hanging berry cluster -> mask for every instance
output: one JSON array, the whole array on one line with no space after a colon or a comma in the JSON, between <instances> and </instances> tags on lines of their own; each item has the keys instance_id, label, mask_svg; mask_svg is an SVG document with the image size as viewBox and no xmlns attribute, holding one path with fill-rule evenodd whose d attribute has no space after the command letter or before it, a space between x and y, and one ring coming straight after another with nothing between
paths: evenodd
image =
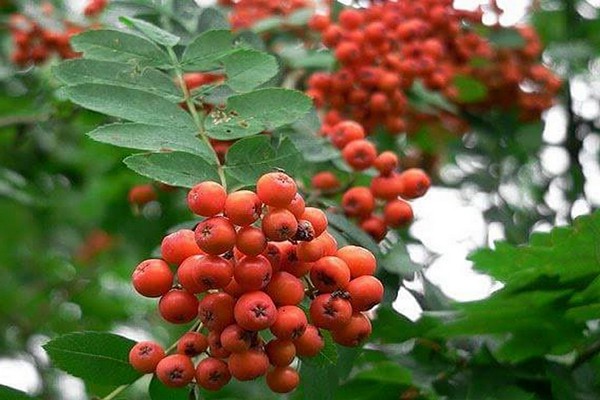
<instances>
[{"instance_id":1,"label":"hanging berry cluster","mask_svg":"<svg viewBox=\"0 0 600 400\"><path fill-rule=\"evenodd\" d=\"M296 356L315 357L326 345L319 329L329 330L335 342L345 346L358 346L371 334L371 323L364 313L379 303L383 295L383 286L373 275L376 268L376 259L368 250L355 246L346 246L338 249L336 241L327 231L328 222L325 214L317 208L307 207L292 178L281 172L266 173L257 181L256 191L242 190L228 194L220 184L208 181L198 184L188 193L188 206L194 213L205 218L192 230L180 230L165 237L161 246L162 258L143 261L135 270L132 278L135 289L143 296L160 298L158 310L166 321L176 324L188 323L198 319L200 323L178 340L177 354L167 355L157 343L140 342L130 351L130 361L134 368L143 373L155 373L165 385L173 387L185 386L194 380L201 387L208 390L218 390L234 378L241 381L252 380L265 375L268 386L276 393L292 392L299 382L299 375L291 365ZM274 338L265 343L261 331L269 330ZM173 286L174 275L169 264L176 266L177 285ZM199 360L194 367L193 358Z\"/></svg>"},{"instance_id":2,"label":"hanging berry cluster","mask_svg":"<svg viewBox=\"0 0 600 400\"><path fill-rule=\"evenodd\" d=\"M323 44L332 49L341 68L333 73L318 72L310 76L308 94L312 96L318 106L359 122L369 131L381 125L391 134L415 131L426 122L439 122L448 130L460 133L466 128L464 122L447 113L435 116L424 114L412 108L407 99L407 91L419 80L430 90L440 92L459 107L466 107L471 110L479 110L491 107L519 108L527 118L538 117L543 110L549 107L560 86L560 80L538 62L542 46L533 29L523 28L517 30L526 42L522 49L498 48L470 27L481 23L482 10L466 11L453 9L452 0L424 0L426 1L377 2L364 9L345 9L339 15L337 24L330 20L329 16L317 14L308 22L311 28L320 32ZM480 80L489 90L487 97L480 102L462 104L454 79L463 75Z\"/></svg>"},{"instance_id":3,"label":"hanging berry cluster","mask_svg":"<svg viewBox=\"0 0 600 400\"><path fill-rule=\"evenodd\" d=\"M295 11L312 6L312 0L290 0L286 1L272 0L219 0L219 4L231 8L229 19L233 29L241 29L250 27L261 20L272 17L279 16L285 16L289 15Z\"/></svg>"},{"instance_id":4,"label":"hanging berry cluster","mask_svg":"<svg viewBox=\"0 0 600 400\"><path fill-rule=\"evenodd\" d=\"M354 186L344 191L341 201L342 208L346 215L356 219L360 227L377 241L381 241L386 235L389 228L405 228L413 221L413 215L412 206L405 200L411 200L423 196L430 187L430 179L424 171L416 168L407 169L401 173L397 171L399 163L397 155L389 150L379 154L374 144L367 140L364 128L358 122L346 120L339 122L326 132L333 145L342 151L343 158L354 171L361 171L374 167L380 174L372 179L369 187L365 186ZM333 173L325 171L317 174L312 178L312 186L325 194L336 191L341 186L339 181ZM384 215L376 213L380 205Z\"/></svg>"}]
</instances>

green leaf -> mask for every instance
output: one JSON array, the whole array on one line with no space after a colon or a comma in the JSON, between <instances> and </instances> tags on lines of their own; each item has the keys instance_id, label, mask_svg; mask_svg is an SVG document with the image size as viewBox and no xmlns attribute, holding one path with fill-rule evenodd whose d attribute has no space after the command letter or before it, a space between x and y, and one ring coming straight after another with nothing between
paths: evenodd
<instances>
[{"instance_id":1,"label":"green leaf","mask_svg":"<svg viewBox=\"0 0 600 400\"><path fill-rule=\"evenodd\" d=\"M189 400L190 388L186 387L180 388L170 388L166 386L154 375L149 385L148 392L151 400Z\"/></svg>"},{"instance_id":2,"label":"green leaf","mask_svg":"<svg viewBox=\"0 0 600 400\"><path fill-rule=\"evenodd\" d=\"M334 227L348 238L352 244L359 245L369 250L379 259L382 256L378 246L371 237L349 220L343 215L329 211L325 211L330 225Z\"/></svg>"},{"instance_id":3,"label":"green leaf","mask_svg":"<svg viewBox=\"0 0 600 400\"><path fill-rule=\"evenodd\" d=\"M84 52L86 58L104 61L120 62L141 67L149 66L160 67L170 66L171 62L167 54L158 46L145 38L119 31L102 29L104 30L88 30L72 38L71 43L75 51Z\"/></svg>"},{"instance_id":4,"label":"green leaf","mask_svg":"<svg viewBox=\"0 0 600 400\"><path fill-rule=\"evenodd\" d=\"M280 131L282 136L289 138L307 161L316 163L331 160L340 157L340 152L332 146L331 142L322 136L318 135L321 123L316 111L313 107L305 116L292 124L291 126L293 130L284 129Z\"/></svg>"},{"instance_id":5,"label":"green leaf","mask_svg":"<svg viewBox=\"0 0 600 400\"><path fill-rule=\"evenodd\" d=\"M311 99L300 91L278 88L265 88L248 93L229 97L227 101L227 106L225 110L216 109L209 115L206 125L207 135L215 139L228 140L254 135L266 130L271 130L297 120L307 113L311 107Z\"/></svg>"},{"instance_id":6,"label":"green leaf","mask_svg":"<svg viewBox=\"0 0 600 400\"><path fill-rule=\"evenodd\" d=\"M182 57L182 65L185 70L190 71L198 71L214 69L220 67L218 60L222 57L232 52L232 48L233 36L229 30L209 30L196 37L186 48Z\"/></svg>"},{"instance_id":7,"label":"green leaf","mask_svg":"<svg viewBox=\"0 0 600 400\"><path fill-rule=\"evenodd\" d=\"M435 113L439 109L453 113L457 112L456 106L448 101L448 100L439 93L431 91L424 86L421 81L416 81L412 86L408 93L408 97L412 105L420 111L428 113Z\"/></svg>"},{"instance_id":8,"label":"green leaf","mask_svg":"<svg viewBox=\"0 0 600 400\"><path fill-rule=\"evenodd\" d=\"M128 361L128 355L135 342L126 338L114 334L95 332L82 332L64 335L50 341L43 346L50 358L54 366L72 375L97 384L108 385L121 385L130 383L139 378L140 374L131 367Z\"/></svg>"},{"instance_id":9,"label":"green leaf","mask_svg":"<svg viewBox=\"0 0 600 400\"><path fill-rule=\"evenodd\" d=\"M368 381L378 384L391 384L410 385L412 382L412 376L410 370L395 363L390 361L385 361L374 364L370 369L358 373L353 379Z\"/></svg>"},{"instance_id":10,"label":"green leaf","mask_svg":"<svg viewBox=\"0 0 600 400\"><path fill-rule=\"evenodd\" d=\"M153 94L139 90L109 85L91 84L83 84L61 88L61 94L82 107L112 116L140 123L163 126L169 126L186 129L195 130L196 126L191 116L177 105L168 101L163 98Z\"/></svg>"},{"instance_id":11,"label":"green leaf","mask_svg":"<svg viewBox=\"0 0 600 400\"><path fill-rule=\"evenodd\" d=\"M269 136L261 135L256 137L246 138L238 141L231 146L227 153L225 167L227 174L231 176L243 184L249 185L253 185L261 175L272 171L276 168L280 168L292 173L299 171L302 164L302 157L298 151L290 141L285 139L276 145L271 144Z\"/></svg>"},{"instance_id":12,"label":"green leaf","mask_svg":"<svg viewBox=\"0 0 600 400\"><path fill-rule=\"evenodd\" d=\"M495 29L490 32L488 36L490 42L498 47L504 48L519 49L523 48L526 44L525 40L522 36L516 29L503 28L501 29Z\"/></svg>"},{"instance_id":13,"label":"green leaf","mask_svg":"<svg viewBox=\"0 0 600 400\"><path fill-rule=\"evenodd\" d=\"M385 253L381 259L380 265L389 272L401 275L405 278L410 279L413 277L414 273L421 271L423 267L412 262L408 253L406 246L402 240L398 239L398 241L392 245L392 247Z\"/></svg>"},{"instance_id":14,"label":"green leaf","mask_svg":"<svg viewBox=\"0 0 600 400\"><path fill-rule=\"evenodd\" d=\"M377 309L377 315L373 325L373 332L372 339L377 339L384 343L401 343L411 339L425 336L425 333L439 325L438 322L430 317L421 317L418 321L414 322L403 315L397 312L390 306L385 306Z\"/></svg>"},{"instance_id":15,"label":"green leaf","mask_svg":"<svg viewBox=\"0 0 600 400\"><path fill-rule=\"evenodd\" d=\"M453 84L455 85L458 90L458 100L464 103L472 103L481 101L486 98L488 93L487 88L482 82L478 80L468 76L462 75L456 75L453 80Z\"/></svg>"},{"instance_id":16,"label":"green leaf","mask_svg":"<svg viewBox=\"0 0 600 400\"><path fill-rule=\"evenodd\" d=\"M119 123L102 126L87 134L93 139L100 142L110 144L121 147L135 149L158 152L169 151L179 151L197 155L210 162L212 162L214 156L206 144L199 138L195 136L195 132L187 129L182 129L174 127L148 125L132 123Z\"/></svg>"},{"instance_id":17,"label":"green leaf","mask_svg":"<svg viewBox=\"0 0 600 400\"><path fill-rule=\"evenodd\" d=\"M225 29L229 30L230 26L228 22L227 18L222 12L215 8L209 7L205 8L200 16L198 23L198 32L203 32L211 30L221 29Z\"/></svg>"},{"instance_id":18,"label":"green leaf","mask_svg":"<svg viewBox=\"0 0 600 400\"><path fill-rule=\"evenodd\" d=\"M15 389L6 386L0 385L0 398L4 400L29 400L34 399L25 393Z\"/></svg>"},{"instance_id":19,"label":"green leaf","mask_svg":"<svg viewBox=\"0 0 600 400\"><path fill-rule=\"evenodd\" d=\"M222 62L224 66L227 77L227 85L237 91L246 92L264 83L277 74L278 70L278 65L275 57L265 53L248 49L240 49L222 58Z\"/></svg>"},{"instance_id":20,"label":"green leaf","mask_svg":"<svg viewBox=\"0 0 600 400\"><path fill-rule=\"evenodd\" d=\"M98 84L111 85L141 90L158 95L172 102L179 102L183 100L183 95L181 91L174 83L172 78L165 74L153 68L140 68L122 63L95 60L81 59L75 59L63 62L53 69L55 76L64 83L69 85L90 84Z\"/></svg>"},{"instance_id":21,"label":"green leaf","mask_svg":"<svg viewBox=\"0 0 600 400\"><path fill-rule=\"evenodd\" d=\"M129 26L136 29L154 42L165 46L172 47L176 45L181 39L177 36L170 33L162 29L155 25L143 20L131 17L121 17L120 21Z\"/></svg>"},{"instance_id":22,"label":"green leaf","mask_svg":"<svg viewBox=\"0 0 600 400\"><path fill-rule=\"evenodd\" d=\"M164 153L154 153L138 154L128 157L124 160L125 164L131 169L139 174L166 184L173 186L177 186L190 188L200 182L208 180L219 182L219 176L215 166L210 164L202 158L188 153L180 152L166 152Z\"/></svg>"}]
</instances>

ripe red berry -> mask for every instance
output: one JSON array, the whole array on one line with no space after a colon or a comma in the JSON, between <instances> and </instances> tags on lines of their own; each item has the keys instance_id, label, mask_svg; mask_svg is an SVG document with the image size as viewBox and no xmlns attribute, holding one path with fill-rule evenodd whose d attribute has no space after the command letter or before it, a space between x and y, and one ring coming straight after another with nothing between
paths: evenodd
<instances>
[{"instance_id":1,"label":"ripe red berry","mask_svg":"<svg viewBox=\"0 0 600 400\"><path fill-rule=\"evenodd\" d=\"M344 289L348 284L350 280L350 271L346 263L340 258L333 256L328 256L320 259L314 264L310 272L310 279L314 286L322 293L331 293L337 290Z\"/></svg>"},{"instance_id":2,"label":"ripe red berry","mask_svg":"<svg viewBox=\"0 0 600 400\"><path fill-rule=\"evenodd\" d=\"M201 333L197 332L187 332L180 338L177 344L177 353L185 355L189 357L194 357L204 352L208 347L208 340L206 336Z\"/></svg>"},{"instance_id":3,"label":"ripe red berry","mask_svg":"<svg viewBox=\"0 0 600 400\"><path fill-rule=\"evenodd\" d=\"M195 255L203 254L203 251L198 246L196 242L194 232L188 229L182 229L165 236L161 244L161 255L164 260L169 263L179 265L188 257Z\"/></svg>"},{"instance_id":4,"label":"ripe red berry","mask_svg":"<svg viewBox=\"0 0 600 400\"><path fill-rule=\"evenodd\" d=\"M267 241L265 236L261 229L250 226L242 227L237 233L236 242L236 248L245 255L250 256L256 256L263 253L267 247Z\"/></svg>"},{"instance_id":5,"label":"ripe red berry","mask_svg":"<svg viewBox=\"0 0 600 400\"><path fill-rule=\"evenodd\" d=\"M403 185L403 190L401 196L406 199L414 199L423 196L427 191L431 185L431 181L429 177L423 170L413 168L405 171L401 173L400 177L402 181Z\"/></svg>"},{"instance_id":6,"label":"ripe red berry","mask_svg":"<svg viewBox=\"0 0 600 400\"><path fill-rule=\"evenodd\" d=\"M298 243L296 252L298 259L304 262L314 262L318 260L324 256L324 249L326 245L325 241L323 239L323 234L317 238L309 242L302 242Z\"/></svg>"},{"instance_id":7,"label":"ripe red berry","mask_svg":"<svg viewBox=\"0 0 600 400\"><path fill-rule=\"evenodd\" d=\"M317 327L327 329L329 330L342 327L349 322L353 312L352 307L350 302L340 297L329 294L321 294L312 300L309 311L312 323Z\"/></svg>"},{"instance_id":8,"label":"ripe red berry","mask_svg":"<svg viewBox=\"0 0 600 400\"><path fill-rule=\"evenodd\" d=\"M298 226L296 218L291 212L286 209L273 209L265 215L262 221L262 229L268 239L281 242L293 238L296 233Z\"/></svg>"},{"instance_id":9,"label":"ripe red berry","mask_svg":"<svg viewBox=\"0 0 600 400\"><path fill-rule=\"evenodd\" d=\"M342 200L342 207L348 216L357 217L364 217L371 214L375 207L375 200L370 190L365 187L353 187L344 193Z\"/></svg>"},{"instance_id":10,"label":"ripe red berry","mask_svg":"<svg viewBox=\"0 0 600 400\"><path fill-rule=\"evenodd\" d=\"M255 379L266 374L269 366L269 361L267 356L263 351L255 350L250 350L240 353L233 353L230 357L228 362L231 375L240 381L247 381Z\"/></svg>"},{"instance_id":11,"label":"ripe red berry","mask_svg":"<svg viewBox=\"0 0 600 400\"><path fill-rule=\"evenodd\" d=\"M332 331L332 336L335 342L346 347L355 347L361 344L365 339L369 337L372 331L371 321L362 313L354 313L350 319L349 323L342 327Z\"/></svg>"},{"instance_id":12,"label":"ripe red berry","mask_svg":"<svg viewBox=\"0 0 600 400\"><path fill-rule=\"evenodd\" d=\"M299 338L293 341L296 348L296 352L298 356L307 357L313 357L320 353L320 351L324 348L325 344L324 340L318 329L313 325L309 324L306 329L305 333Z\"/></svg>"},{"instance_id":13,"label":"ripe red berry","mask_svg":"<svg viewBox=\"0 0 600 400\"><path fill-rule=\"evenodd\" d=\"M300 379L299 375L297 371L290 367L277 367L267 372L266 376L266 380L267 384L272 391L276 393L288 393L294 390L298 386Z\"/></svg>"},{"instance_id":14,"label":"ripe red berry","mask_svg":"<svg viewBox=\"0 0 600 400\"><path fill-rule=\"evenodd\" d=\"M190 358L184 355L178 354L170 355L162 359L158 364L156 368L156 374L158 378L165 386L172 387L182 387L187 385L193 380L195 372L194 366Z\"/></svg>"},{"instance_id":15,"label":"ripe red berry","mask_svg":"<svg viewBox=\"0 0 600 400\"><path fill-rule=\"evenodd\" d=\"M196 255L186 258L177 269L177 278L180 285L189 292L195 294L200 293L207 290L200 280L198 274L198 265L204 256L200 255Z\"/></svg>"},{"instance_id":16,"label":"ripe red berry","mask_svg":"<svg viewBox=\"0 0 600 400\"><path fill-rule=\"evenodd\" d=\"M317 208L313 207L306 207L304 212L299 219L309 221L314 229L315 237L319 236L327 229L328 223L327 217L325 213L321 210Z\"/></svg>"},{"instance_id":17,"label":"ripe red berry","mask_svg":"<svg viewBox=\"0 0 600 400\"><path fill-rule=\"evenodd\" d=\"M221 340L221 330L211 330L208 336L209 348L210 356L217 358L224 359L231 355L230 351L223 347Z\"/></svg>"},{"instance_id":18,"label":"ripe red berry","mask_svg":"<svg viewBox=\"0 0 600 400\"><path fill-rule=\"evenodd\" d=\"M398 167L399 161L397 155L393 152L389 151L385 151L378 155L374 162L375 168L384 176L388 175Z\"/></svg>"},{"instance_id":19,"label":"ripe red berry","mask_svg":"<svg viewBox=\"0 0 600 400\"><path fill-rule=\"evenodd\" d=\"M297 339L305 332L308 322L305 314L299 307L292 305L288 306L283 306L277 309L277 317L270 329L275 336L280 339Z\"/></svg>"},{"instance_id":20,"label":"ripe red berry","mask_svg":"<svg viewBox=\"0 0 600 400\"><path fill-rule=\"evenodd\" d=\"M244 329L254 331L259 331L270 327L275 321L277 317L277 311L273 302L269 296L263 292L256 291L244 294L240 297L235 305L234 310L235 321Z\"/></svg>"},{"instance_id":21,"label":"ripe red berry","mask_svg":"<svg viewBox=\"0 0 600 400\"><path fill-rule=\"evenodd\" d=\"M193 294L181 289L173 289L160 298L159 305L158 305L160 314L165 320L174 324L182 324L190 322L196 318L198 314L198 300Z\"/></svg>"},{"instance_id":22,"label":"ripe red berry","mask_svg":"<svg viewBox=\"0 0 600 400\"><path fill-rule=\"evenodd\" d=\"M167 263L159 259L150 259L144 261L137 266L132 275L132 282L134 287L137 292L146 297L159 297L170 291L173 281L173 274Z\"/></svg>"},{"instance_id":23,"label":"ripe red berry","mask_svg":"<svg viewBox=\"0 0 600 400\"><path fill-rule=\"evenodd\" d=\"M227 218L221 217L213 217L205 220L198 224L195 230L195 238L198 245L204 252L215 255L219 255L233 249L236 239L236 232L234 227Z\"/></svg>"},{"instance_id":24,"label":"ripe red berry","mask_svg":"<svg viewBox=\"0 0 600 400\"><path fill-rule=\"evenodd\" d=\"M316 174L311 178L311 186L316 189L326 192L335 190L339 188L341 184L339 180L336 175L329 171L324 171Z\"/></svg>"},{"instance_id":25,"label":"ripe red berry","mask_svg":"<svg viewBox=\"0 0 600 400\"><path fill-rule=\"evenodd\" d=\"M227 293L218 292L220 293L210 293L200 300L198 307L198 316L202 323L211 331L220 331L234 322L234 311L235 299Z\"/></svg>"},{"instance_id":26,"label":"ripe red berry","mask_svg":"<svg viewBox=\"0 0 600 400\"><path fill-rule=\"evenodd\" d=\"M157 364L166 356L164 349L158 343L147 341L136 343L130 351L129 356L129 362L136 371L146 374L155 372Z\"/></svg>"},{"instance_id":27,"label":"ripe red berry","mask_svg":"<svg viewBox=\"0 0 600 400\"><path fill-rule=\"evenodd\" d=\"M356 140L360 140L365 138L365 132L363 126L353 121L348 120L337 123L333 128L330 134L330 139L333 145L339 149L343 149L351 142Z\"/></svg>"},{"instance_id":28,"label":"ripe red berry","mask_svg":"<svg viewBox=\"0 0 600 400\"><path fill-rule=\"evenodd\" d=\"M248 291L253 291L260 290L266 286L270 282L272 274L272 268L271 264L267 258L261 255L255 256L257 257L247 256L243 257L237 264L234 270L234 275L235 279L243 290Z\"/></svg>"},{"instance_id":29,"label":"ripe red berry","mask_svg":"<svg viewBox=\"0 0 600 400\"><path fill-rule=\"evenodd\" d=\"M274 273L271 280L264 290L272 299L275 305L279 307L287 305L296 305L300 303L304 297L304 286L301 280L289 273L284 271Z\"/></svg>"},{"instance_id":30,"label":"ripe red berry","mask_svg":"<svg viewBox=\"0 0 600 400\"><path fill-rule=\"evenodd\" d=\"M242 190L229 194L227 197L224 208L224 213L232 224L240 226L246 226L251 224L259 218L260 218L262 211L262 204L259 198L254 192L247 190Z\"/></svg>"},{"instance_id":31,"label":"ripe red berry","mask_svg":"<svg viewBox=\"0 0 600 400\"><path fill-rule=\"evenodd\" d=\"M223 347L228 351L233 353L237 353L249 350L253 341L256 336L256 332L247 331L236 324L232 324L225 328L220 335L220 340Z\"/></svg>"},{"instance_id":32,"label":"ripe red berry","mask_svg":"<svg viewBox=\"0 0 600 400\"><path fill-rule=\"evenodd\" d=\"M296 349L294 344L291 340L287 339L273 339L267 343L265 347L265 351L272 366L286 366L291 364L295 357L296 353Z\"/></svg>"},{"instance_id":33,"label":"ripe red berry","mask_svg":"<svg viewBox=\"0 0 600 400\"><path fill-rule=\"evenodd\" d=\"M235 298L239 298L244 292L243 288L240 286L235 279L232 279L229 285L223 289L225 293L226 293Z\"/></svg>"},{"instance_id":34,"label":"ripe red berry","mask_svg":"<svg viewBox=\"0 0 600 400\"><path fill-rule=\"evenodd\" d=\"M297 188L296 184L292 178L282 172L275 172L271 173L268 173L260 177L256 186L258 196L263 203L275 207L286 207L292 202L297 192Z\"/></svg>"},{"instance_id":35,"label":"ripe red berry","mask_svg":"<svg viewBox=\"0 0 600 400\"><path fill-rule=\"evenodd\" d=\"M361 222L360 227L366 232L375 240L379 242L384 239L387 233L387 226L384 220L378 216L372 215Z\"/></svg>"},{"instance_id":36,"label":"ripe red berry","mask_svg":"<svg viewBox=\"0 0 600 400\"><path fill-rule=\"evenodd\" d=\"M234 268L231 262L222 257L214 255L208 255L206 256L201 256L198 260L196 272L196 276L197 282L201 283L206 289L222 289L228 285L233 277Z\"/></svg>"},{"instance_id":37,"label":"ripe red berry","mask_svg":"<svg viewBox=\"0 0 600 400\"><path fill-rule=\"evenodd\" d=\"M213 357L209 357L200 361L196 368L195 374L196 382L203 388L210 391L218 391L230 381L231 377L227 363L224 361Z\"/></svg>"},{"instance_id":38,"label":"ripe red berry","mask_svg":"<svg viewBox=\"0 0 600 400\"><path fill-rule=\"evenodd\" d=\"M351 280L346 289L350 297L350 302L354 311L366 311L372 308L381 302L384 294L384 288L381 282L373 276L368 275L364 275Z\"/></svg>"},{"instance_id":39,"label":"ripe red berry","mask_svg":"<svg viewBox=\"0 0 600 400\"><path fill-rule=\"evenodd\" d=\"M410 224L413 220L414 216L412 208L410 204L402 200L395 200L386 204L384 208L384 218L387 225L393 228L397 228L404 227Z\"/></svg>"},{"instance_id":40,"label":"ripe red berry","mask_svg":"<svg viewBox=\"0 0 600 400\"><path fill-rule=\"evenodd\" d=\"M372 166L377 156L376 146L367 140L363 139L361 140L355 140L347 144L342 151L342 155L345 161L354 169L360 171L364 170Z\"/></svg>"},{"instance_id":41,"label":"ripe red berry","mask_svg":"<svg viewBox=\"0 0 600 400\"><path fill-rule=\"evenodd\" d=\"M305 210L305 201L303 197L298 193L297 192L292 201L289 205L285 207L288 210L298 219L300 219L303 214Z\"/></svg>"},{"instance_id":42,"label":"ripe red berry","mask_svg":"<svg viewBox=\"0 0 600 400\"><path fill-rule=\"evenodd\" d=\"M340 12L338 19L341 26L348 30L352 30L356 29L363 24L364 20L362 11L357 10L350 8L346 8Z\"/></svg>"},{"instance_id":43,"label":"ripe red berry","mask_svg":"<svg viewBox=\"0 0 600 400\"><path fill-rule=\"evenodd\" d=\"M157 195L154 187L150 184L146 184L144 185L139 185L135 186L129 191L128 198L130 204L139 205L141 206L146 204L157 199Z\"/></svg>"},{"instance_id":44,"label":"ripe red berry","mask_svg":"<svg viewBox=\"0 0 600 400\"><path fill-rule=\"evenodd\" d=\"M188 192L187 199L188 205L191 211L198 215L206 217L211 217L220 213L223 212L227 195L225 189L218 183L210 181L206 181L196 185Z\"/></svg>"},{"instance_id":45,"label":"ripe red berry","mask_svg":"<svg viewBox=\"0 0 600 400\"><path fill-rule=\"evenodd\" d=\"M376 268L376 257L368 250L359 246L349 245L341 248L336 252L336 256L345 261L350 271L351 277L353 279L360 276L367 275L374 275Z\"/></svg>"},{"instance_id":46,"label":"ripe red berry","mask_svg":"<svg viewBox=\"0 0 600 400\"><path fill-rule=\"evenodd\" d=\"M391 200L395 199L402 194L404 189L403 182L398 173L393 172L388 175L384 176L384 175L373 178L371 182L370 189L373 195L377 198L387 200Z\"/></svg>"}]
</instances>

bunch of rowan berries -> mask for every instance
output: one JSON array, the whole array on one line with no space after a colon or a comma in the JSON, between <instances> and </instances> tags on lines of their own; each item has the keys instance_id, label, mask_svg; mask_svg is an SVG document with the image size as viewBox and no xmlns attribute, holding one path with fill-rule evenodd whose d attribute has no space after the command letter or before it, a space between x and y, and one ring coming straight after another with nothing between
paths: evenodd
<instances>
[{"instance_id":1,"label":"bunch of rowan berries","mask_svg":"<svg viewBox=\"0 0 600 400\"><path fill-rule=\"evenodd\" d=\"M359 226L376 240L381 241L386 235L389 227L394 228L402 228L407 226L413 221L413 209L408 201L425 195L431 184L430 178L422 169L410 168L402 172L398 172L399 160L397 155L390 151L385 151L379 154L375 145L366 138L365 129L355 121L346 120L339 122L328 132L328 136L333 145L342 151L343 158L353 170L360 171L373 167L378 171L378 175L372 179L369 186L356 186L346 189L341 199L341 205L346 215L357 219ZM326 194L340 188L341 184L337 178L332 172L325 171L317 174L311 180L312 186ZM384 215L376 214L377 209L380 205Z\"/></svg>"},{"instance_id":2,"label":"bunch of rowan berries","mask_svg":"<svg viewBox=\"0 0 600 400\"><path fill-rule=\"evenodd\" d=\"M231 7L229 18L231 24L234 29L239 29L248 28L261 20L272 17L279 16L286 16L298 10L313 6L312 0L289 0L285 1L273 0L219 0L219 4L223 6Z\"/></svg>"},{"instance_id":3,"label":"bunch of rowan berries","mask_svg":"<svg viewBox=\"0 0 600 400\"><path fill-rule=\"evenodd\" d=\"M36 64L44 63L53 53L64 59L77 57L78 53L74 52L70 46L69 41L70 37L81 32L83 29L71 24L67 24L66 30L60 32L46 29L30 18L22 14L16 13L10 16L9 28L11 32L14 49L11 58L13 63L20 66L24 66L31 63Z\"/></svg>"},{"instance_id":4,"label":"bunch of rowan berries","mask_svg":"<svg viewBox=\"0 0 600 400\"><path fill-rule=\"evenodd\" d=\"M369 131L381 125L391 134L411 132L411 128L423 126L411 120L421 118L424 114L411 106L407 99L407 91L419 80L429 90L439 92L461 107L473 108L472 104L462 104L454 79L461 74L478 79L490 89L486 100L474 105L477 110L494 106L513 107L516 100L526 115L538 113L549 106L561 82L538 62L541 45L534 30L528 29L518 30L527 43L522 49L499 49L471 27L481 22L482 10L468 11L454 9L452 0L425 0L417 2L372 2L366 9L347 8L340 13L336 24L327 15L315 14L309 22L311 28L320 32L323 44L333 50L340 67L334 73L318 72L309 77L307 92L319 107L323 107L344 118L350 118L359 122ZM461 134L465 124L452 125L447 115L442 122L449 129L456 128ZM529 80L533 81L528 90L522 86ZM498 102L496 96L504 100Z\"/></svg>"},{"instance_id":5,"label":"bunch of rowan berries","mask_svg":"<svg viewBox=\"0 0 600 400\"><path fill-rule=\"evenodd\" d=\"M271 390L280 393L292 391L299 384L299 375L291 365L296 357L315 357L326 345L319 329L329 330L334 341L343 346L358 346L371 334L371 323L364 313L379 303L383 295L383 285L374 275L377 260L368 250L350 245L338 249L336 240L327 230L328 223L326 214L318 208L307 207L293 179L281 171L262 175L256 184L256 191L240 190L228 194L220 184L208 181L198 184L189 191L187 199L191 211L204 218L193 230L183 229L167 235L161 243L161 259L149 259L138 265L132 276L134 288L143 296L160 298L158 308L163 319L176 325L199 320L200 324L180 338L177 344L177 354L169 355L156 343L140 342L131 350L130 361L134 368L143 373L155 373L165 385L175 387L187 385L194 380L201 387L208 390L220 390L232 377L241 381L252 380L264 375ZM175 275L169 265L177 267ZM200 361L194 366L193 358Z\"/></svg>"}]
</instances>

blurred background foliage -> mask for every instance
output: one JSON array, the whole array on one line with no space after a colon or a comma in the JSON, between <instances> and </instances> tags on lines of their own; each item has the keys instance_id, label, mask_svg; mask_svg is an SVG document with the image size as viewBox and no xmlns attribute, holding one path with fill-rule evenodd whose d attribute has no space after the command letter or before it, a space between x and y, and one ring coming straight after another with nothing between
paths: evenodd
<instances>
[{"instance_id":1,"label":"blurred background foliage","mask_svg":"<svg viewBox=\"0 0 600 400\"><path fill-rule=\"evenodd\" d=\"M440 255L426 245L421 228L404 237L418 250L418 263L412 263L405 252L388 254L388 263L401 266L380 272L397 289L402 287L423 314L416 322L399 313L395 294L376 312L373 341L362 351L338 349L337 367L305 369L303 379L310 383L289 398L334 399L595 399L600 397L600 312L599 277L600 218L598 214L576 221L573 228L558 228L547 234L551 226L571 224L576 216L592 212L600 203L600 97L600 3L590 0L540 0L532 3L525 19L534 25L544 44L543 61L562 77L564 85L556 104L544 114L543 121L524 124L513 115L498 110L480 115L462 114L472 128L462 137L423 132L388 144L422 166L428 165L438 188L451 188L453 195L482 212L486 228L475 242L480 247L497 238L507 241L491 250L480 250L471 256L475 269L502 283L491 297L470 303L456 303L426 277L427 267ZM101 123L105 118L61 100L54 94L58 86L51 73L52 62L36 67L17 68L10 62L11 46L9 30L1 30L0 77L0 273L3 283L0 293L0 354L4 360L21 359L35 367L31 382L20 386L42 399L80 398L76 389L65 390L65 376L52 369L39 346L49 338L68 332L86 330L111 331L168 342L175 334L158 321L153 302L141 299L130 291L129 279L133 266L153 252L166 231L189 218L182 191L156 187L158 198L140 208L129 205L126 195L133 186L147 182L124 167L121 161L128 152L91 141L83 134ZM293 74L332 67L332 59L326 52L308 54L298 47L298 37L280 28L282 20L266 21L244 34L248 42L276 53L289 75L277 77L286 85L296 85L301 79ZM227 20L216 8L204 13L191 2L175 1L181 20L167 21L172 29L186 31L192 22L220 28ZM162 8L146 1L114 1L107 19L125 12L159 22ZM231 384L226 391L205 398L270 399L262 384ZM31 8L30 2L0 2L2 24L6 26L11 12ZM145 398L143 382L123 398ZM59 14L74 15L61 1L54 1ZM110 391L87 382L87 390L96 394ZM291 23L301 26L308 20L300 15Z\"/></svg>"}]
</instances>

